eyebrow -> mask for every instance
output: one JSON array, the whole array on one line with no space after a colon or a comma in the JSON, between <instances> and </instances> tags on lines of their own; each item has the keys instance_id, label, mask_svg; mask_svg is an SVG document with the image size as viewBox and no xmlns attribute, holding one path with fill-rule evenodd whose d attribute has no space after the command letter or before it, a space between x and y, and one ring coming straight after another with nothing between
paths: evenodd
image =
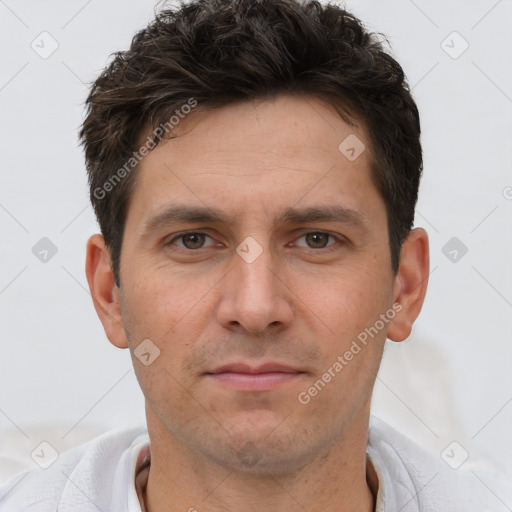
<instances>
[{"instance_id":1,"label":"eyebrow","mask_svg":"<svg viewBox=\"0 0 512 512\"><path fill-rule=\"evenodd\" d=\"M302 209L290 208L285 209L278 219L278 222L285 222L299 224L303 223L322 222L334 222L349 225L353 227L368 231L370 227L369 219L363 213L357 210L351 209L338 205L328 205L320 207L307 207Z\"/></svg>"},{"instance_id":2,"label":"eyebrow","mask_svg":"<svg viewBox=\"0 0 512 512\"><path fill-rule=\"evenodd\" d=\"M362 212L338 205L328 205L319 207L296 208L290 207L283 210L273 222L274 227L282 223L297 224L304 224L316 222L333 222L347 225L365 232L369 231L370 223L367 217ZM235 219L220 210L207 207L183 205L173 205L148 218L144 223L143 236L149 236L155 231L176 223L196 223L229 224Z\"/></svg>"}]
</instances>

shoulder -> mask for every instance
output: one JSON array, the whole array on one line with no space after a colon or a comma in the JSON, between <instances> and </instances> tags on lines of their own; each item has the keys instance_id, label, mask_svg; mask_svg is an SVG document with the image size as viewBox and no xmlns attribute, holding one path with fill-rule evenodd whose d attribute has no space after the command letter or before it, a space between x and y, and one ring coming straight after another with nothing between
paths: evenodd
<instances>
[{"instance_id":1,"label":"shoulder","mask_svg":"<svg viewBox=\"0 0 512 512\"><path fill-rule=\"evenodd\" d=\"M481 486L473 473L464 469L463 464L456 468L452 467L439 456L435 457L402 434L381 420L372 416L370 423L369 439L367 452L377 473L379 481L378 500L380 504L376 512L388 512L397 507L403 512L465 512L469 510L490 511L484 502Z\"/></svg>"},{"instance_id":2,"label":"shoulder","mask_svg":"<svg viewBox=\"0 0 512 512\"><path fill-rule=\"evenodd\" d=\"M35 468L17 475L0 486L0 512L19 512L30 509L40 512L54 512L57 508L62 511L84 512L90 510L111 510L112 503L125 499L127 495L127 485L133 447L149 443L146 429L138 429L114 430L58 456L48 468Z\"/></svg>"}]
</instances>

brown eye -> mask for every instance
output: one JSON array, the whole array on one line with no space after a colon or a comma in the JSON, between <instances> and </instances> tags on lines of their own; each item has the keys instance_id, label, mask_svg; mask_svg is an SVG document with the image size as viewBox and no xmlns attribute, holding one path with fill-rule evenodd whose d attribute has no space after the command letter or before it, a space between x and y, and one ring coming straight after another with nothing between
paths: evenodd
<instances>
[{"instance_id":1,"label":"brown eye","mask_svg":"<svg viewBox=\"0 0 512 512\"><path fill-rule=\"evenodd\" d=\"M201 248L204 243L205 239L205 235L201 233L190 233L181 236L182 241L184 246L188 249L197 249Z\"/></svg>"},{"instance_id":2,"label":"brown eye","mask_svg":"<svg viewBox=\"0 0 512 512\"><path fill-rule=\"evenodd\" d=\"M198 232L190 232L186 233L183 233L177 236L170 241L168 245L175 245L181 249L191 250L191 251L213 246L213 239L209 236L204 233ZM206 238L211 240L210 245L205 245Z\"/></svg>"},{"instance_id":3,"label":"brown eye","mask_svg":"<svg viewBox=\"0 0 512 512\"><path fill-rule=\"evenodd\" d=\"M319 249L326 247L329 241L330 235L326 233L318 232L313 232L305 235L306 242L310 248Z\"/></svg>"}]
</instances>

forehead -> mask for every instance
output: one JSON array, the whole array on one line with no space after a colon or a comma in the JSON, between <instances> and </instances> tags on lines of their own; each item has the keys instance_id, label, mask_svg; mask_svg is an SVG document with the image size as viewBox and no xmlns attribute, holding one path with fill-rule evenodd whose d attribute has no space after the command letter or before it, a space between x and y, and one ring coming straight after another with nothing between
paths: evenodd
<instances>
[{"instance_id":1,"label":"forehead","mask_svg":"<svg viewBox=\"0 0 512 512\"><path fill-rule=\"evenodd\" d=\"M333 107L312 97L284 95L269 100L243 102L212 110L198 111L183 119L174 129L175 138L161 142L157 148L144 158L140 165L128 215L153 216L168 207L168 203L178 201L208 208L214 205L232 213L238 220L263 214L278 216L285 209L299 204L304 207L318 206L318 201L355 210L373 209L371 203L382 210L383 204L370 178L370 149L368 139L362 127L347 124Z\"/></svg>"},{"instance_id":2,"label":"forehead","mask_svg":"<svg viewBox=\"0 0 512 512\"><path fill-rule=\"evenodd\" d=\"M338 110L326 102L306 95L282 95L270 98L239 102L215 109L201 110L201 104L198 110L185 117L174 127L173 132L178 138L171 142L176 151L176 162L185 152L189 164L202 157L199 150L206 148L209 155L215 154L219 158L227 154L265 155L278 161L307 162L319 157L331 156L333 161L340 156L340 143L350 136L357 136L361 141L368 138L360 122L348 124L347 116L341 117ZM164 140L163 146L170 143ZM246 171L251 171L248 164Z\"/></svg>"}]
</instances>

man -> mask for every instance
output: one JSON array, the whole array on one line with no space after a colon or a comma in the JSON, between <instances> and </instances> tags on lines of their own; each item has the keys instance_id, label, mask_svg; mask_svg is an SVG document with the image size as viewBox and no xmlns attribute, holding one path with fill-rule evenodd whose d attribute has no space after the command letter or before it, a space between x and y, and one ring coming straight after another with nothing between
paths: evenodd
<instances>
[{"instance_id":1,"label":"man","mask_svg":"<svg viewBox=\"0 0 512 512\"><path fill-rule=\"evenodd\" d=\"M92 87L80 136L84 146L92 200L102 233L88 239L86 272L94 304L111 344L129 349L146 402L147 431L115 431L61 456L50 468L17 476L0 489L0 510L75 511L337 511L370 512L483 510L460 474L434 460L388 426L370 417L371 396L386 338L399 342L407 339L425 298L429 266L427 233L422 229L412 229L422 165L419 116L400 67L356 18L338 7L287 0L201 0L163 11L133 39L130 50L118 53Z\"/></svg>"}]
</instances>

